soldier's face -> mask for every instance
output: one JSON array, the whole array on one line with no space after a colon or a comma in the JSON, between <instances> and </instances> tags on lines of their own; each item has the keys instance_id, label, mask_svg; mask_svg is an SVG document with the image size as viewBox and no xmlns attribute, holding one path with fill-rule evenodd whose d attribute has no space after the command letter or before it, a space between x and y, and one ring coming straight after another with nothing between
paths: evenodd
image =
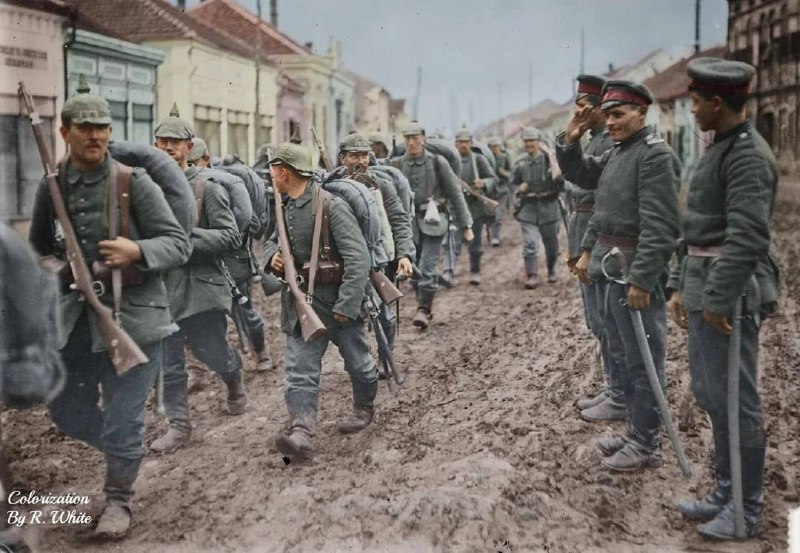
<instances>
[{"instance_id":1,"label":"soldier's face","mask_svg":"<svg viewBox=\"0 0 800 553\"><path fill-rule=\"evenodd\" d=\"M523 142L525 150L528 154L535 155L540 152L539 141L534 139L535 140L524 140Z\"/></svg>"},{"instance_id":2,"label":"soldier's face","mask_svg":"<svg viewBox=\"0 0 800 553\"><path fill-rule=\"evenodd\" d=\"M371 145L372 150L377 158L382 159L388 157L388 151L386 147L381 143L376 143Z\"/></svg>"},{"instance_id":3,"label":"soldier's face","mask_svg":"<svg viewBox=\"0 0 800 553\"><path fill-rule=\"evenodd\" d=\"M280 194L284 194L287 193L287 187L289 171L286 168L276 164L277 165L270 165L270 174L272 178L273 185Z\"/></svg>"},{"instance_id":4,"label":"soldier's face","mask_svg":"<svg viewBox=\"0 0 800 553\"><path fill-rule=\"evenodd\" d=\"M210 165L210 158L208 155L204 155L194 163L199 168L208 168Z\"/></svg>"},{"instance_id":5,"label":"soldier's face","mask_svg":"<svg viewBox=\"0 0 800 553\"><path fill-rule=\"evenodd\" d=\"M405 136L405 141L406 149L409 154L413 156L417 156L421 154L423 150L424 146L425 139L422 134L413 135Z\"/></svg>"},{"instance_id":6,"label":"soldier's face","mask_svg":"<svg viewBox=\"0 0 800 553\"><path fill-rule=\"evenodd\" d=\"M347 169L350 174L354 174L358 172L365 172L369 164L369 152L346 152L340 156L342 163Z\"/></svg>"},{"instance_id":7,"label":"soldier's face","mask_svg":"<svg viewBox=\"0 0 800 553\"><path fill-rule=\"evenodd\" d=\"M112 129L110 125L102 125L87 123L71 123L69 127L60 127L60 133L69 147L70 158L79 165L89 167L97 166L104 161Z\"/></svg>"},{"instance_id":8,"label":"soldier's face","mask_svg":"<svg viewBox=\"0 0 800 553\"><path fill-rule=\"evenodd\" d=\"M496 145L492 145L488 148L492 151L493 155L498 156L501 152L501 147Z\"/></svg>"},{"instance_id":9,"label":"soldier's face","mask_svg":"<svg viewBox=\"0 0 800 553\"><path fill-rule=\"evenodd\" d=\"M455 143L456 148L461 155L465 155L469 153L471 148L471 141L460 140L456 140Z\"/></svg>"},{"instance_id":10,"label":"soldier's face","mask_svg":"<svg viewBox=\"0 0 800 553\"><path fill-rule=\"evenodd\" d=\"M586 96L577 99L574 111L575 115L587 106L592 106L593 108L588 124L593 129L605 121L605 114L600 110L599 106L593 106Z\"/></svg>"},{"instance_id":11,"label":"soldier's face","mask_svg":"<svg viewBox=\"0 0 800 553\"><path fill-rule=\"evenodd\" d=\"M692 106L691 110L694 115L699 127L701 131L705 131L715 130L717 121L721 110L721 101L719 97L714 97L707 99L693 90L690 94L692 102Z\"/></svg>"},{"instance_id":12,"label":"soldier's face","mask_svg":"<svg viewBox=\"0 0 800 553\"><path fill-rule=\"evenodd\" d=\"M187 160L193 144L191 140L187 140L174 138L161 137L157 137L155 143L155 147L165 152L171 157L180 165L184 165Z\"/></svg>"},{"instance_id":13,"label":"soldier's face","mask_svg":"<svg viewBox=\"0 0 800 553\"><path fill-rule=\"evenodd\" d=\"M644 128L646 111L642 108L638 106L630 104L623 104L611 108L605 111L607 129L612 139L617 142L622 141Z\"/></svg>"}]
</instances>

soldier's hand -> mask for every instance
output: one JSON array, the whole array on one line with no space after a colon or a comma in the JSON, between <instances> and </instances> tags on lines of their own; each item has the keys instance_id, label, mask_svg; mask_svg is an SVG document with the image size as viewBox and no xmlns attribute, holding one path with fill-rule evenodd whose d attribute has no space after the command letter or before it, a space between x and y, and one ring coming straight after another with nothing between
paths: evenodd
<instances>
[{"instance_id":1,"label":"soldier's hand","mask_svg":"<svg viewBox=\"0 0 800 553\"><path fill-rule=\"evenodd\" d=\"M628 305L629 309L647 309L650 305L650 297L651 293L648 291L631 284L628 291Z\"/></svg>"},{"instance_id":2,"label":"soldier's hand","mask_svg":"<svg viewBox=\"0 0 800 553\"><path fill-rule=\"evenodd\" d=\"M98 251L104 258L106 266L113 269L121 268L136 263L142 259L142 252L139 244L127 238L120 236L113 240L103 240L98 243Z\"/></svg>"},{"instance_id":3,"label":"soldier's hand","mask_svg":"<svg viewBox=\"0 0 800 553\"><path fill-rule=\"evenodd\" d=\"M703 316L706 323L724 335L731 335L732 331L732 327L729 322L726 316L715 313L706 309L703 312Z\"/></svg>"},{"instance_id":4,"label":"soldier's hand","mask_svg":"<svg viewBox=\"0 0 800 553\"><path fill-rule=\"evenodd\" d=\"M591 284L591 280L589 279L588 272L589 264L591 256L591 250L584 250L582 254L575 264L575 273L581 281L585 284Z\"/></svg>"},{"instance_id":5,"label":"soldier's hand","mask_svg":"<svg viewBox=\"0 0 800 553\"><path fill-rule=\"evenodd\" d=\"M281 252L276 252L273 256L270 261L270 266L273 271L278 272L283 272L284 268L282 258Z\"/></svg>"},{"instance_id":6,"label":"soldier's hand","mask_svg":"<svg viewBox=\"0 0 800 553\"><path fill-rule=\"evenodd\" d=\"M583 135L588 131L588 122L594 107L590 105L586 105L578 111L574 113L567 126L564 139L567 144L571 144L580 140Z\"/></svg>"},{"instance_id":7,"label":"soldier's hand","mask_svg":"<svg viewBox=\"0 0 800 553\"><path fill-rule=\"evenodd\" d=\"M519 185L518 190L519 193L525 193L527 192L529 187L527 183L525 182L524 182Z\"/></svg>"},{"instance_id":8,"label":"soldier's hand","mask_svg":"<svg viewBox=\"0 0 800 553\"><path fill-rule=\"evenodd\" d=\"M334 313L333 316L336 321L341 322L345 322L349 320L350 319L346 316L338 313Z\"/></svg>"},{"instance_id":9,"label":"soldier's hand","mask_svg":"<svg viewBox=\"0 0 800 553\"><path fill-rule=\"evenodd\" d=\"M579 258L580 257L571 257L573 258L568 257L566 261L566 263L568 270L571 274L576 274L575 271L576 264Z\"/></svg>"},{"instance_id":10,"label":"soldier's hand","mask_svg":"<svg viewBox=\"0 0 800 553\"><path fill-rule=\"evenodd\" d=\"M397 271L398 275L406 277L411 277L413 273L413 269L411 261L405 257L401 257L398 262Z\"/></svg>"},{"instance_id":11,"label":"soldier's hand","mask_svg":"<svg viewBox=\"0 0 800 553\"><path fill-rule=\"evenodd\" d=\"M484 188L484 182L480 179L476 179L474 182L474 187L478 189L480 189Z\"/></svg>"},{"instance_id":12,"label":"soldier's hand","mask_svg":"<svg viewBox=\"0 0 800 553\"><path fill-rule=\"evenodd\" d=\"M475 237L472 228L466 228L464 231L464 240L467 242L471 242Z\"/></svg>"},{"instance_id":13,"label":"soldier's hand","mask_svg":"<svg viewBox=\"0 0 800 553\"><path fill-rule=\"evenodd\" d=\"M688 327L688 314L682 302L682 299L678 291L673 291L670 299L667 303L667 310L670 317L680 328L687 329Z\"/></svg>"}]
</instances>

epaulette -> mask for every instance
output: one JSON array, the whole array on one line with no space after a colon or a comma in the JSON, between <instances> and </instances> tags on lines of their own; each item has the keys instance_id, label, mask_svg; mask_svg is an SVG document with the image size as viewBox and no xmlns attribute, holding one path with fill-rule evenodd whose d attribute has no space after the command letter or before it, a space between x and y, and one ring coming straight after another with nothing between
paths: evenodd
<instances>
[{"instance_id":1,"label":"epaulette","mask_svg":"<svg viewBox=\"0 0 800 553\"><path fill-rule=\"evenodd\" d=\"M651 134L646 137L646 141L647 145L653 145L663 143L666 141L664 139L655 135Z\"/></svg>"}]
</instances>

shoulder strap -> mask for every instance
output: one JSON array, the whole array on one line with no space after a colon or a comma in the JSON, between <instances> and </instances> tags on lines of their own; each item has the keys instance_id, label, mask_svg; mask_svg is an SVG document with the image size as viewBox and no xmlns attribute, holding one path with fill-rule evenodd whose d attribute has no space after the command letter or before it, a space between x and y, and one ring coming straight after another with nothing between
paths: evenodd
<instances>
[{"instance_id":1,"label":"shoulder strap","mask_svg":"<svg viewBox=\"0 0 800 553\"><path fill-rule=\"evenodd\" d=\"M316 207L316 212L314 216L314 230L309 265L309 279L307 291L307 299L310 304L313 300L316 275L320 259L320 239L324 240L323 253L326 260L330 253L328 214L329 210L330 194L319 185L314 194L314 199Z\"/></svg>"},{"instance_id":2,"label":"shoulder strap","mask_svg":"<svg viewBox=\"0 0 800 553\"><path fill-rule=\"evenodd\" d=\"M206 178L199 175L196 180L194 193L197 207L197 224L199 227L202 211L204 194L205 190Z\"/></svg>"},{"instance_id":3,"label":"shoulder strap","mask_svg":"<svg viewBox=\"0 0 800 553\"><path fill-rule=\"evenodd\" d=\"M117 175L117 190L120 216L119 235L128 238L130 237L130 207L133 169L125 164L117 163L118 168Z\"/></svg>"},{"instance_id":4,"label":"shoulder strap","mask_svg":"<svg viewBox=\"0 0 800 553\"><path fill-rule=\"evenodd\" d=\"M118 193L119 164L115 161L111 160L108 178L107 199L107 213L108 235L109 240L113 240L117 238L119 234L118 221L119 198ZM114 316L118 326L120 326L122 285L122 276L120 268L115 268L111 270L111 279L114 310Z\"/></svg>"}]
</instances>

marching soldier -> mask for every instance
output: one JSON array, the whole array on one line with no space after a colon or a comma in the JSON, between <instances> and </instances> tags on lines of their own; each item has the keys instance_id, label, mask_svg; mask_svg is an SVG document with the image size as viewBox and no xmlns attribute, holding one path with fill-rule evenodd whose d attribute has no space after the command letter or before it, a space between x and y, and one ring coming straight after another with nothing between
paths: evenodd
<instances>
[{"instance_id":1,"label":"marching soldier","mask_svg":"<svg viewBox=\"0 0 800 553\"><path fill-rule=\"evenodd\" d=\"M403 131L406 147L406 154L390 159L391 164L401 170L408 180L413 191L416 216L413 227L418 266L423 276L415 283L418 306L413 325L423 330L428 328L432 315L433 302L437 288L437 266L441 253L442 238L447 230L449 223L445 209L448 202L453 210L455 222L468 242L473 240L472 219L456 176L445 159L425 149L425 129L417 122L411 122Z\"/></svg>"},{"instance_id":2,"label":"marching soldier","mask_svg":"<svg viewBox=\"0 0 800 553\"><path fill-rule=\"evenodd\" d=\"M605 303L605 287L603 281L597 281L590 284L580 283L587 326L600 342L606 389L594 397L577 400L577 406L585 420L593 421L624 420L626 416L624 382L623 378L624 370L621 366L621 360L611 358L607 350L607 343L603 335L603 311ZM599 157L614 144L606 129L605 115L600 108L600 101L605 79L590 75L578 75L578 88L575 103L575 114L584 109L591 110L586 122L591 138L585 150L586 155ZM572 210L568 225L568 266L571 272L582 252L581 246L594 206L595 191L572 185L569 191L569 197Z\"/></svg>"},{"instance_id":3,"label":"marching soldier","mask_svg":"<svg viewBox=\"0 0 800 553\"><path fill-rule=\"evenodd\" d=\"M341 261L343 272L339 282L315 283L311 304L327 329L325 334L308 343L303 340L292 294L283 290L281 325L287 336L285 359L285 399L289 417L289 433L276 438L276 446L283 455L303 459L313 455L312 439L316 428L317 404L322 358L331 340L337 347L352 381L354 400L353 419L338 426L341 433L359 432L371 423L378 386L377 365L370 354L362 308L370 266L368 249L356 217L345 202L334 196L329 205L330 258ZM314 169L310 151L299 145L286 143L278 146L270 162L273 183L279 193L286 195L284 214L292 254L299 272L303 264L311 261L315 216L322 208L319 194L320 184L312 179ZM283 258L276 236L265 242L265 258L270 271L283 273Z\"/></svg>"},{"instance_id":4,"label":"marching soldier","mask_svg":"<svg viewBox=\"0 0 800 553\"><path fill-rule=\"evenodd\" d=\"M500 247L501 243L501 232L502 220L507 212L510 200L511 190L511 180L513 173L510 156L503 146L502 139L495 137L488 139L488 146L495 157L497 170L496 171L498 180L497 193L499 205L495 212L493 221L490 226L491 247Z\"/></svg>"},{"instance_id":5,"label":"marching soldier","mask_svg":"<svg viewBox=\"0 0 800 553\"><path fill-rule=\"evenodd\" d=\"M246 303L235 306L231 305L231 309L240 309L242 322L247 327L243 330L251 343L256 357L256 371L266 371L273 368L273 364L266 341L266 329L263 317L252 303L251 294L251 262L250 239L242 240L242 246L234 252L228 252L224 254L223 259L231 274L237 287L247 299ZM202 170L211 166L211 154L208 149L206 142L200 137L194 137L193 145L188 158L189 164L196 166L202 174ZM232 303L238 300L232 298Z\"/></svg>"},{"instance_id":6,"label":"marching soldier","mask_svg":"<svg viewBox=\"0 0 800 553\"><path fill-rule=\"evenodd\" d=\"M68 160L58 168L66 208L88 265L101 262L109 269L123 271L123 288L117 298L112 286L106 287L99 299L110 307L120 304L120 324L140 347L149 360L119 376L115 371L101 337L96 316L75 290L63 285L60 303L60 348L67 374L66 387L49 405L52 420L69 436L82 440L102 451L106 459L105 495L106 505L96 529L96 535L106 538L122 538L130 528L133 488L143 456L145 402L162 366L164 342L172 330L168 299L160 273L184 263L188 258L191 249L188 237L176 219L160 188L141 170L127 168L113 161L107 152L112 120L109 106L104 98L82 92L65 101L62 112L60 134L68 145ZM41 255L66 259L64 239L45 180L38 187L33 210L29 237L33 248ZM129 215L120 215L120 236L110 241L107 216L110 191L124 194L124 173L130 174Z\"/></svg>"},{"instance_id":7,"label":"marching soldier","mask_svg":"<svg viewBox=\"0 0 800 553\"><path fill-rule=\"evenodd\" d=\"M497 186L497 178L488 161L484 156L475 154L471 149L473 137L469 129L463 128L455 135L455 145L461 157L462 168L460 178L469 187L486 196L491 196L495 194ZM484 227L488 227L494 219L494 216L478 198L464 192L465 199L473 221L472 227L474 238L469 245L470 267L470 284L475 286L480 285L480 260L482 256L482 235ZM456 259L452 259L450 267L454 267ZM453 275L449 274L449 280L452 281Z\"/></svg>"},{"instance_id":8,"label":"marching soldier","mask_svg":"<svg viewBox=\"0 0 800 553\"><path fill-rule=\"evenodd\" d=\"M714 539L734 539L735 531L730 462L733 455L740 455L746 538L761 534L763 523L763 486L766 443L758 385L758 350L760 322L776 309L779 293L778 273L769 254L771 241L769 224L775 205L778 182L777 164L769 146L748 120L745 108L754 68L745 63L714 58L697 58L688 63L693 113L701 131L715 131L714 142L698 163L691 179L683 222L683 234L686 250L680 270L674 272L669 285L675 290L668 305L671 318L689 333L689 352L692 387L697 402L709 415L713 431L715 462L715 487L702 500L677 502L678 510L691 520L712 520L698 529L702 535ZM741 301L743 306L741 325L741 349L737 354L740 382L738 391L740 451L730 451L727 385L728 374L727 359L735 304Z\"/></svg>"},{"instance_id":9,"label":"marching soldier","mask_svg":"<svg viewBox=\"0 0 800 553\"><path fill-rule=\"evenodd\" d=\"M540 147L542 136L538 129L531 127L523 130L522 139L527 155L516 162L512 182L515 188L515 216L521 225L523 237L523 257L527 279L524 285L525 289L534 289L539 286L538 263L539 241L541 237L545 250L549 284L557 281L558 239L559 218L560 216L559 195L564 189L564 179L560 175L554 178L549 157L543 153Z\"/></svg>"},{"instance_id":10,"label":"marching soldier","mask_svg":"<svg viewBox=\"0 0 800 553\"><path fill-rule=\"evenodd\" d=\"M599 440L598 445L608 457L602 463L614 471L627 471L660 466L660 412L648 378L642 353L639 348L629 310L639 309L660 382L663 382L666 357L666 317L664 292L661 279L677 243L678 199L680 168L676 156L664 140L653 136L645 123L647 109L654 99L646 87L629 81L608 81L604 88L601 109L605 112L609 135L617 144L600 157L584 156L579 140L587 130L593 106L586 106L569 121L566 131L557 138L557 157L566 179L584 188L597 188L595 207L582 243L582 253L574 268L578 276L585 284L604 280L607 287L607 309L604 321L609 355L622 360L631 385L626 400L629 419L627 436Z\"/></svg>"},{"instance_id":11,"label":"marching soldier","mask_svg":"<svg viewBox=\"0 0 800 553\"><path fill-rule=\"evenodd\" d=\"M388 158L390 152L389 148L391 144L387 140L385 136L379 133L374 133L369 136L370 147L372 151L377 159L384 159Z\"/></svg>"},{"instance_id":12,"label":"marching soldier","mask_svg":"<svg viewBox=\"0 0 800 553\"><path fill-rule=\"evenodd\" d=\"M346 167L350 176L370 189L379 191L379 207L383 222L383 244L391 266L397 270L386 271L391 280L397 274L407 277L412 276L412 260L415 256L411 219L404 209L395 187L385 180L371 176L369 166L370 142L360 134L355 133L347 136L339 146L339 162ZM396 314L392 306L381 305L380 319L385 331L390 348L393 348L396 331Z\"/></svg>"},{"instance_id":13,"label":"marching soldier","mask_svg":"<svg viewBox=\"0 0 800 553\"><path fill-rule=\"evenodd\" d=\"M189 415L185 347L187 340L197 358L221 377L227 388L226 411L233 416L244 413L246 401L242 372L242 361L240 355L227 341L227 314L231 306L231 297L221 265L222 256L239 248L241 239L229 202L227 193L221 185L201 175L198 168L187 163L193 144L194 133L189 123L181 119L175 105L172 112L155 130L155 146L170 155L183 170L198 201L197 225L191 232L192 254L187 263L166 273L166 282L173 319L180 329L167 338L164 372L164 402L170 425L166 434L153 442L149 448L157 452L171 451L187 443L191 434L191 424Z\"/></svg>"}]
</instances>

